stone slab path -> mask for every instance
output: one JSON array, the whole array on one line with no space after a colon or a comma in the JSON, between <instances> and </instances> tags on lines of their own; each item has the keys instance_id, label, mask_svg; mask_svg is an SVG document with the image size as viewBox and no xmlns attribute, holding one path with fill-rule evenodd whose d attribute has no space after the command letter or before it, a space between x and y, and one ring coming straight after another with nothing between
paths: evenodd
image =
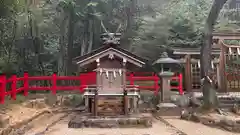
<instances>
[{"instance_id":1,"label":"stone slab path","mask_svg":"<svg viewBox=\"0 0 240 135\"><path fill-rule=\"evenodd\" d=\"M176 118L172 118L168 117L168 118L165 117L164 119L170 124L174 126L175 127L188 135L240 135L240 133L233 133L222 130L221 129L213 128L203 125L199 123L196 123L188 121L181 120Z\"/></svg>"},{"instance_id":2,"label":"stone slab path","mask_svg":"<svg viewBox=\"0 0 240 135\"><path fill-rule=\"evenodd\" d=\"M68 128L68 124L69 118L68 120L67 118L63 120L58 122L57 124L52 127L46 132L45 131L44 135L161 135L179 135L177 131L173 128L168 126L160 121L154 120L152 128L147 128L143 129L137 128L123 128L115 129L117 128L109 129L104 129L92 128L74 129ZM38 131L40 130L31 130L31 131L25 134L26 135L35 135L40 132Z\"/></svg>"},{"instance_id":3,"label":"stone slab path","mask_svg":"<svg viewBox=\"0 0 240 135\"><path fill-rule=\"evenodd\" d=\"M81 129L69 129L65 126L67 125L61 125L59 124L54 127L49 131L51 132L47 132L46 135L65 135L69 134L74 135L111 135L161 135L177 135L176 131L174 131L174 129L167 128L165 125L159 122L160 123L155 123L152 128L148 129L137 129L132 128L126 129L99 129L95 128L93 129L89 128Z\"/></svg>"}]
</instances>

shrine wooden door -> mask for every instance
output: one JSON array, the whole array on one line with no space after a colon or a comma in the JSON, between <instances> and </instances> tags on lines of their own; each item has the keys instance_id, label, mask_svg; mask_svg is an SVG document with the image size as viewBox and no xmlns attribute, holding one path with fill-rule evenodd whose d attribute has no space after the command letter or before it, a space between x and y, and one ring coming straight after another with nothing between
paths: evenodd
<instances>
[{"instance_id":1,"label":"shrine wooden door","mask_svg":"<svg viewBox=\"0 0 240 135\"><path fill-rule=\"evenodd\" d=\"M121 69L103 69L102 73L100 75L100 81L101 87L99 93L106 94L122 94L123 92L122 82L123 82L122 76L123 76Z\"/></svg>"}]
</instances>

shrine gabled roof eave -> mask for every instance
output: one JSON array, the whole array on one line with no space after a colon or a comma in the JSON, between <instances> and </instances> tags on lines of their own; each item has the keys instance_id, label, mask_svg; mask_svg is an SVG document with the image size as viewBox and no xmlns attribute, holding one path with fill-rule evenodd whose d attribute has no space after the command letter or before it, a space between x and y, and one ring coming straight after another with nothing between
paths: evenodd
<instances>
[{"instance_id":1,"label":"shrine gabled roof eave","mask_svg":"<svg viewBox=\"0 0 240 135\"><path fill-rule=\"evenodd\" d=\"M213 39L228 40L239 40L240 38L240 32L213 32L212 34L213 38L212 36Z\"/></svg>"},{"instance_id":2,"label":"shrine gabled roof eave","mask_svg":"<svg viewBox=\"0 0 240 135\"><path fill-rule=\"evenodd\" d=\"M79 65L82 66L86 65L95 61L95 59L101 58L107 56L110 51L114 52L114 55L118 55L120 57L122 56L126 58L128 61L129 62L136 65L140 67L144 67L142 66L146 65L147 60L144 59L128 51L117 46L111 45L107 45L109 46L104 46L92 51L92 52L89 53L82 56L77 57L73 59L73 61L74 63Z\"/></svg>"},{"instance_id":3,"label":"shrine gabled roof eave","mask_svg":"<svg viewBox=\"0 0 240 135\"><path fill-rule=\"evenodd\" d=\"M173 48L173 54L178 55L188 55L186 54L195 55L200 55L200 48ZM212 49L212 54L217 55L221 54L220 53L220 48L215 48L217 47L213 48Z\"/></svg>"}]
</instances>

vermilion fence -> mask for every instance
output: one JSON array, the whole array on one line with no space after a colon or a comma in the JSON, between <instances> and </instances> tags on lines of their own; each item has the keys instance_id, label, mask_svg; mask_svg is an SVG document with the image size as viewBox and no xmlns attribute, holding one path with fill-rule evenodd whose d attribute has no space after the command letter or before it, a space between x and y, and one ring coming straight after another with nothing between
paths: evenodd
<instances>
[{"instance_id":1,"label":"vermilion fence","mask_svg":"<svg viewBox=\"0 0 240 135\"><path fill-rule=\"evenodd\" d=\"M56 94L57 90L78 90L81 92L90 85L92 85L96 84L96 72L81 73L79 76L59 76L55 73L52 74L52 76L29 76L27 72L25 72L23 76L24 77L17 77L17 75L12 75L9 79L8 77L7 79L5 74L0 75L0 103L2 103L3 105L6 96L11 96L12 99L16 100L16 97L17 93L22 92L24 96L27 96L29 90L40 91L47 90L51 90L52 94ZM129 84L140 89L155 91L155 94L157 94L159 89L159 78L156 74L152 73L147 73L147 75L144 73L127 73L127 79L129 82ZM180 94L183 94L182 79L182 74L180 74L175 76L171 79L177 81L179 85L177 86L172 86L172 89L178 89ZM57 81L59 81L60 80L72 80L79 81L79 85L75 86L61 86L57 85ZM32 81L39 81L46 80L47 80L51 82L51 86L39 86L33 85L31 86L29 82ZM136 81L151 81L155 82L153 84L149 86L139 85L136 84ZM22 81L23 85L18 88L17 85L18 81ZM6 86L10 83L10 89Z\"/></svg>"},{"instance_id":2,"label":"vermilion fence","mask_svg":"<svg viewBox=\"0 0 240 135\"><path fill-rule=\"evenodd\" d=\"M147 72L147 73L142 72L138 73L136 72L132 72L134 73L127 73L127 80L128 80L130 85L136 85L135 87L139 88L140 89L150 90L155 92L155 94L157 94L159 90L160 89L159 84L160 81L158 76L154 73ZM182 83L183 77L182 79L182 74L177 74L171 78L171 81L173 81L177 82L178 85L176 86L171 86L171 89L177 89L182 96L183 92L183 87ZM154 82L153 85L148 86L146 85L137 85L135 82L137 81L152 81Z\"/></svg>"}]
</instances>

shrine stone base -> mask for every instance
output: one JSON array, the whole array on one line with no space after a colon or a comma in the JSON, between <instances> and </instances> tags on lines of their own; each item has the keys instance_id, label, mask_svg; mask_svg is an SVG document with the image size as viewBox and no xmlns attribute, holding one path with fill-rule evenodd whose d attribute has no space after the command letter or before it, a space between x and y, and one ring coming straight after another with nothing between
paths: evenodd
<instances>
[{"instance_id":1,"label":"shrine stone base","mask_svg":"<svg viewBox=\"0 0 240 135\"><path fill-rule=\"evenodd\" d=\"M182 108L172 103L161 103L157 105L158 110L157 112L158 116L180 116L181 114Z\"/></svg>"},{"instance_id":2,"label":"shrine stone base","mask_svg":"<svg viewBox=\"0 0 240 135\"><path fill-rule=\"evenodd\" d=\"M68 124L68 128L148 128L152 127L152 117L150 116L142 115L134 114L136 115L123 116L125 115L113 116L76 116L70 120Z\"/></svg>"}]
</instances>

